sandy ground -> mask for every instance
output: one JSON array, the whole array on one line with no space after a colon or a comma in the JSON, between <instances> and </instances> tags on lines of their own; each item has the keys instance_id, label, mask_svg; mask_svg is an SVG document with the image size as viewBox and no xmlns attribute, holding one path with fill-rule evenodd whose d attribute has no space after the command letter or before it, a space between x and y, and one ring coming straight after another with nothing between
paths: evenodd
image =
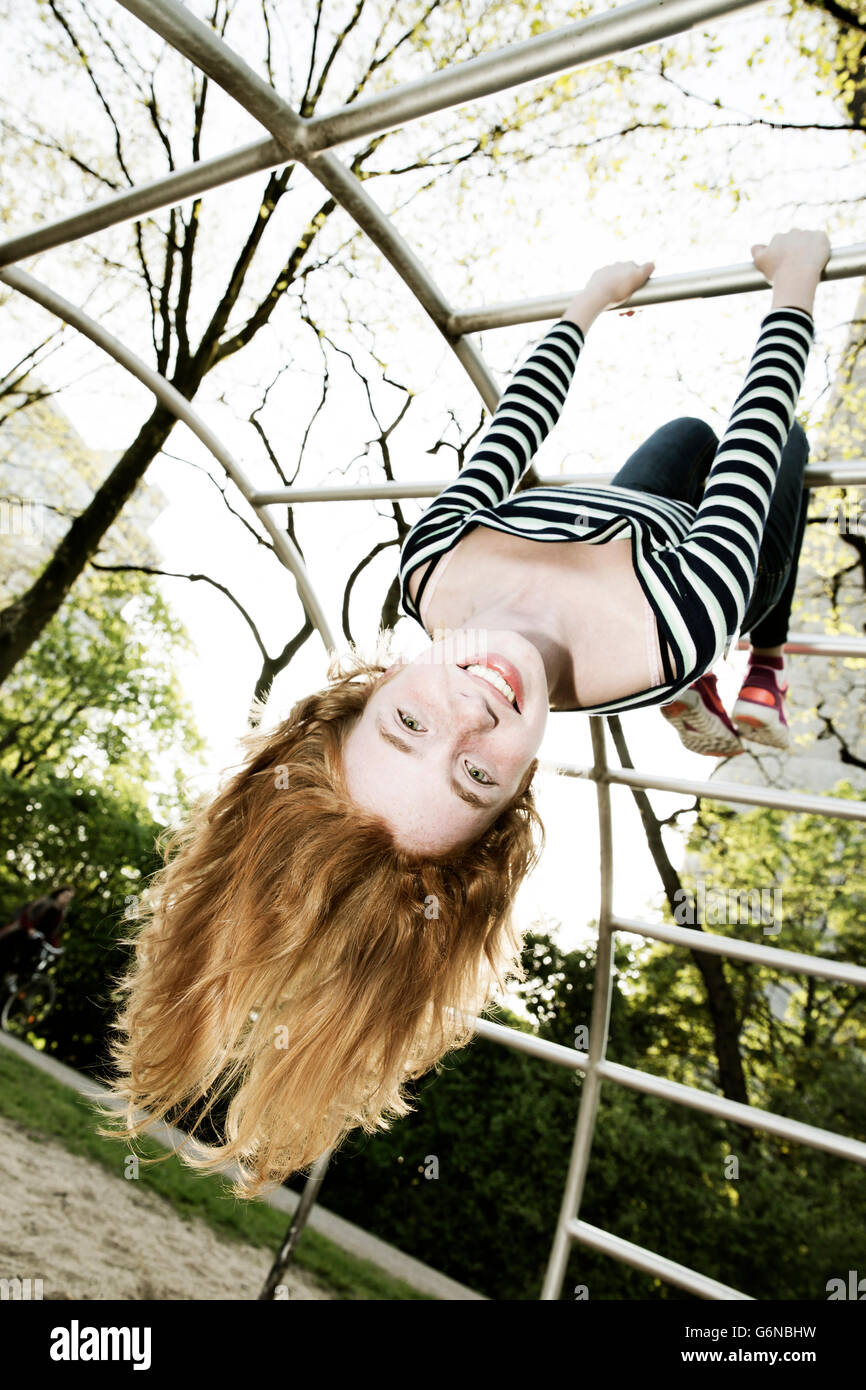
<instances>
[{"instance_id":1,"label":"sandy ground","mask_svg":"<svg viewBox=\"0 0 866 1390\"><path fill-rule=\"evenodd\" d=\"M267 1250L223 1240L199 1219L183 1221L167 1201L138 1181L126 1180L0 1117L0 1278L42 1279L44 1299L129 1300L256 1300L273 1257ZM286 1281L289 1297L300 1301L334 1297L307 1275L293 1270Z\"/></svg>"}]
</instances>

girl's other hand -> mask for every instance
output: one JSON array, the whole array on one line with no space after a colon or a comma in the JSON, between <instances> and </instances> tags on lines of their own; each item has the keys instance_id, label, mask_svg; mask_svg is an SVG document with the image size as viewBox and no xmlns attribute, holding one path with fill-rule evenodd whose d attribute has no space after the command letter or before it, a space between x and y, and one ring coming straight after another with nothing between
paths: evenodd
<instances>
[{"instance_id":1,"label":"girl's other hand","mask_svg":"<svg viewBox=\"0 0 866 1390\"><path fill-rule=\"evenodd\" d=\"M586 291L598 297L603 310L614 307L618 304L628 300L650 277L655 267L655 262L649 262L639 265L633 261L621 261L602 267L595 271L586 284Z\"/></svg>"},{"instance_id":2,"label":"girl's other hand","mask_svg":"<svg viewBox=\"0 0 866 1390\"><path fill-rule=\"evenodd\" d=\"M826 232L795 229L788 232L775 234L769 244L756 244L751 248L753 263L772 285L780 269L793 269L813 274L818 281L831 255L831 245Z\"/></svg>"}]
</instances>

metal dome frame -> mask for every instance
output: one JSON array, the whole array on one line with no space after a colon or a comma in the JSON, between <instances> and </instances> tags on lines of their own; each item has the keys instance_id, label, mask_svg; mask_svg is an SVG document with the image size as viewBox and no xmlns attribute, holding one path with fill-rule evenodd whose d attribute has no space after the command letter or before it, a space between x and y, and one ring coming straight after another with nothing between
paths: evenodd
<instances>
[{"instance_id":1,"label":"metal dome frame","mask_svg":"<svg viewBox=\"0 0 866 1390\"><path fill-rule=\"evenodd\" d=\"M492 413L500 390L471 336L482 330L558 318L569 303L569 294L455 311L414 253L333 149L342 143L556 73L572 71L687 30L708 20L760 6L764 0L638 0L306 120L302 118L211 29L174 0L115 0L225 90L269 132L261 140L121 193L72 215L0 242L0 279L78 330L139 379L213 454L266 527L281 561L295 577L300 599L330 653L337 649L328 621L297 548L266 509L272 504L436 496L448 480L326 488L296 488L256 491L233 457L182 394L85 313L21 269L16 262L290 160L304 164L379 248L439 329ZM706 796L714 800L866 822L866 805L861 801L614 769L608 763L603 717L591 716L592 766L556 766L561 775L595 782L600 838L600 909L589 1052L582 1052L477 1018L477 1036L584 1074L569 1170L540 1299L559 1299L571 1245L579 1242L705 1299L751 1300L751 1296L578 1219L604 1080L866 1165L866 1143L613 1062L606 1057L613 986L613 938L619 932L794 973L866 987L866 968L834 960L620 916L613 907L612 785ZM655 278L616 309L767 290L767 281L751 264ZM316 1198L332 1151L325 1152L314 1166L282 1248L260 1297L272 1297ZM790 638L785 650L813 656L864 657L866 640L804 634ZM866 484L866 465L828 462L806 468L806 487ZM866 276L866 242L833 250L822 280ZM607 481L607 474L544 478L546 486Z\"/></svg>"}]
</instances>

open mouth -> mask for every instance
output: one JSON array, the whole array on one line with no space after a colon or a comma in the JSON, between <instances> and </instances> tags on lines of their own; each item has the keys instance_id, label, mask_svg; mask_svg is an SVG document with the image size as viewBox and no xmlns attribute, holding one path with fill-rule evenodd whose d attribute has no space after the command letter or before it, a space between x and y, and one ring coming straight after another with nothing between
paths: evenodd
<instances>
[{"instance_id":1,"label":"open mouth","mask_svg":"<svg viewBox=\"0 0 866 1390\"><path fill-rule=\"evenodd\" d=\"M501 695L512 707L516 712L520 713L523 694L519 674L514 667L503 658L492 656L483 662L475 661L460 664L460 668L482 679Z\"/></svg>"}]
</instances>

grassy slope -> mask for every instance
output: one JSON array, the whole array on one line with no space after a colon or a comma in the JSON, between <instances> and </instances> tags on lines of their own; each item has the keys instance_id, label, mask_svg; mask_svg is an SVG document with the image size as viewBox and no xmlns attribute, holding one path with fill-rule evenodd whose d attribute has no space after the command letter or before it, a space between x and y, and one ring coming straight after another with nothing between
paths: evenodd
<instances>
[{"instance_id":1,"label":"grassy slope","mask_svg":"<svg viewBox=\"0 0 866 1390\"><path fill-rule=\"evenodd\" d=\"M96 1117L86 1099L0 1046L0 1113L35 1135L44 1135L60 1142L68 1151L99 1163L117 1178L122 1152L119 1143L95 1134ZM171 1154L161 1163L141 1166L141 1178L168 1202L182 1219L202 1218L223 1238L278 1251L288 1225L288 1216L261 1202L242 1202L223 1194L224 1177L194 1172ZM302 1234L294 1255L297 1266L316 1278L340 1299L365 1300L425 1300L429 1297L394 1279L370 1263L348 1254L308 1226ZM167 1150L146 1135L138 1139L136 1151L144 1158L165 1156Z\"/></svg>"}]
</instances>

